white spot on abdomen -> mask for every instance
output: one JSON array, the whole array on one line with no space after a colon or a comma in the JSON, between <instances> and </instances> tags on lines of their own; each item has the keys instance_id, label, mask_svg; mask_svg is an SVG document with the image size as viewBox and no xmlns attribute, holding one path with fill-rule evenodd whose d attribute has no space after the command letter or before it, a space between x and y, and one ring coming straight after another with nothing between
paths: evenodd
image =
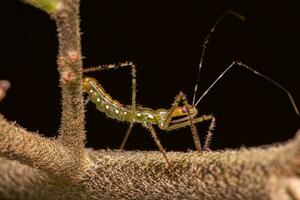
<instances>
[{"instance_id":1,"label":"white spot on abdomen","mask_svg":"<svg viewBox=\"0 0 300 200\"><path fill-rule=\"evenodd\" d=\"M154 118L152 114L149 114L148 117L152 119Z\"/></svg>"}]
</instances>

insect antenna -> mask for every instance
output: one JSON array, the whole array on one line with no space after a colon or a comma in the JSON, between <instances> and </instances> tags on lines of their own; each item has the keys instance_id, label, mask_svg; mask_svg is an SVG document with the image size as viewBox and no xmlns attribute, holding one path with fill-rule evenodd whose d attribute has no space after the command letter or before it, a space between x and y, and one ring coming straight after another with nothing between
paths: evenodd
<instances>
[{"instance_id":1,"label":"insect antenna","mask_svg":"<svg viewBox=\"0 0 300 200\"><path fill-rule=\"evenodd\" d=\"M270 82L282 90L287 94L295 112L299 117L299 111L293 98L290 92L277 82L276 81L261 73L257 71L245 64L239 61L233 61L230 66L225 69L218 77L208 88L197 101L195 105L196 107L206 94L210 91L212 87L214 87L217 82L234 66L240 66L254 73L254 74L259 76Z\"/></svg>"},{"instance_id":2,"label":"insect antenna","mask_svg":"<svg viewBox=\"0 0 300 200\"><path fill-rule=\"evenodd\" d=\"M240 19L241 20L245 20L245 18L242 14L241 16L240 14L230 10L228 10L222 14L217 20L212 28L211 28L209 33L204 40L203 44L202 45L202 51L199 65L198 70L196 84L195 83L193 98L192 105L195 106L195 101L198 88L198 84L200 80L200 74L203 63L203 61L206 49L209 42L209 40L211 36L215 31L215 30L218 25L223 19L226 16L230 14Z\"/></svg>"}]
</instances>

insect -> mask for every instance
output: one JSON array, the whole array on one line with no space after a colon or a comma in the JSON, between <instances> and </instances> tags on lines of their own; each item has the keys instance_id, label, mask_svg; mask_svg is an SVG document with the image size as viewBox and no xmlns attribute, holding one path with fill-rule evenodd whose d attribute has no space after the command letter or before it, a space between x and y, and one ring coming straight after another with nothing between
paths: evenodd
<instances>
[{"instance_id":1,"label":"insect","mask_svg":"<svg viewBox=\"0 0 300 200\"><path fill-rule=\"evenodd\" d=\"M88 98L95 104L98 110L105 113L109 117L121 121L128 122L129 126L119 149L123 149L135 123L139 123L149 131L155 142L169 166L170 164L165 151L157 135L153 125L157 125L160 129L168 131L190 126L196 150L200 152L202 148L207 151L213 134L212 132L215 126L215 118L212 114L206 115L198 116L198 110L196 107L203 98L220 79L234 66L240 66L269 81L287 93L290 100L297 115L299 115L299 112L291 95L288 91L275 81L242 63L236 61L232 62L230 66L225 69L196 102L196 95L198 87L199 77L203 62L205 51L211 35L215 30L220 21L228 14L231 14L243 20L244 17L230 10L222 14L216 22L205 39L203 44L203 48L201 56L196 84L195 84L192 104L189 104L185 95L182 91L177 95L170 109L160 109L154 110L150 108L136 106L136 66L133 62L129 62L107 65L103 65L86 69L83 72L89 72L98 71L116 68L131 67L132 83L132 105L124 105L112 98L94 78L86 77L83 80L83 86L84 92L88 94ZM205 121L210 121L204 145L202 147L195 124Z\"/></svg>"},{"instance_id":2,"label":"insect","mask_svg":"<svg viewBox=\"0 0 300 200\"><path fill-rule=\"evenodd\" d=\"M123 105L119 102L113 99L110 95L106 93L102 86L93 78L89 77L85 77L83 80L83 87L85 92L89 94L89 99L94 103L99 110L105 113L108 117L122 121L129 122L130 124L122 142L120 149L123 149L130 134L133 126L135 123L139 123L150 131L151 135L159 149L162 153L169 166L170 165L164 149L154 129L153 125L157 125L160 129L168 131L181 128L188 126L191 126L194 141L197 151L201 151L201 143L196 128L194 124L205 121L211 121L208 131L208 133L204 147L204 149L208 149L210 139L212 135L212 131L215 125L215 119L213 115L205 115L195 118L197 116L198 112L197 108L189 104L184 93L180 92L176 97L170 109L160 109L154 110L150 108L136 107L135 100L136 91L135 76L135 64L131 63L122 63L115 65L102 65L100 69L131 66L133 78L132 81L133 85L132 90L132 105ZM178 106L182 102L184 106Z\"/></svg>"}]
</instances>

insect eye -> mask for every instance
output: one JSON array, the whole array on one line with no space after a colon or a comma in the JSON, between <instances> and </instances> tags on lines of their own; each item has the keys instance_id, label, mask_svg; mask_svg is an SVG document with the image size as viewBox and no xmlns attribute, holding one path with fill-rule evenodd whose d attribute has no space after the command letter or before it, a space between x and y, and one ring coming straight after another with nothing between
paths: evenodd
<instances>
[{"instance_id":1,"label":"insect eye","mask_svg":"<svg viewBox=\"0 0 300 200\"><path fill-rule=\"evenodd\" d=\"M181 110L183 113L187 113L187 109L184 105L182 108L181 106Z\"/></svg>"}]
</instances>

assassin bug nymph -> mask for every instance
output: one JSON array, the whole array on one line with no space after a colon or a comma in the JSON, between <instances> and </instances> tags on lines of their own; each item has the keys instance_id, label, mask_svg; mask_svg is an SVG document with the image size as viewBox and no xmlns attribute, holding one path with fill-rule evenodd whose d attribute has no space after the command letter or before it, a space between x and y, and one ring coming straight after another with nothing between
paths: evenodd
<instances>
[{"instance_id":1,"label":"assassin bug nymph","mask_svg":"<svg viewBox=\"0 0 300 200\"><path fill-rule=\"evenodd\" d=\"M156 144L166 160L168 165L170 164L167 158L166 153L153 127L155 123L160 129L168 131L181 128L188 126L191 126L194 141L197 151L201 151L201 143L194 123L197 123L205 121L211 121L205 143L204 148L206 150L208 149L210 140L212 135L212 131L215 125L215 118L211 115L205 115L195 118L197 116L198 112L197 108L189 104L185 95L181 92L176 96L171 108L172 109L160 109L154 110L150 108L140 107L136 107L135 102L135 93L136 89L135 78L135 65L132 63L122 63L117 65L103 65L100 69L130 66L132 67L132 73L133 77L132 82L132 105L123 105L117 101L112 99L110 95L106 93L102 87L94 78L86 77L83 80L83 87L85 92L89 94L89 99L94 103L99 110L105 113L108 117L122 121L130 122L130 124L122 142L120 149L123 149L130 134L133 126L135 123L139 123L149 130ZM178 106L181 101L184 106ZM172 119L176 117L178 119Z\"/></svg>"},{"instance_id":2,"label":"assassin bug nymph","mask_svg":"<svg viewBox=\"0 0 300 200\"><path fill-rule=\"evenodd\" d=\"M220 16L210 31L204 41L198 72L197 81L195 85L192 105L189 104L185 95L181 92L177 95L170 109L160 109L154 110L150 108L140 107L136 107L136 65L131 62L99 66L86 69L83 72L90 72L116 68L131 67L132 83L132 105L124 105L112 98L94 78L86 77L83 80L83 86L84 92L88 94L90 100L95 104L97 108L111 118L130 123L121 145L119 149L123 149L135 123L139 123L143 126L148 129L156 144L163 155L168 165L170 165L165 151L152 125L157 125L160 129L168 131L190 126L196 150L200 152L202 148L197 130L195 124L206 121L210 121L210 123L203 148L204 150L208 150L212 136L212 132L215 126L215 119L212 114L208 115L197 116L199 111L196 107L203 98L218 81L234 66L240 66L269 81L287 93L294 109L298 116L299 112L291 95L287 90L275 81L240 62L232 62L230 66L225 69L203 94L196 102L195 102L198 85L200 72L202 67L204 55L209 38L214 31L221 20L228 14L232 14L243 21L244 17L232 11L228 10ZM184 105L179 106L180 102Z\"/></svg>"}]
</instances>

